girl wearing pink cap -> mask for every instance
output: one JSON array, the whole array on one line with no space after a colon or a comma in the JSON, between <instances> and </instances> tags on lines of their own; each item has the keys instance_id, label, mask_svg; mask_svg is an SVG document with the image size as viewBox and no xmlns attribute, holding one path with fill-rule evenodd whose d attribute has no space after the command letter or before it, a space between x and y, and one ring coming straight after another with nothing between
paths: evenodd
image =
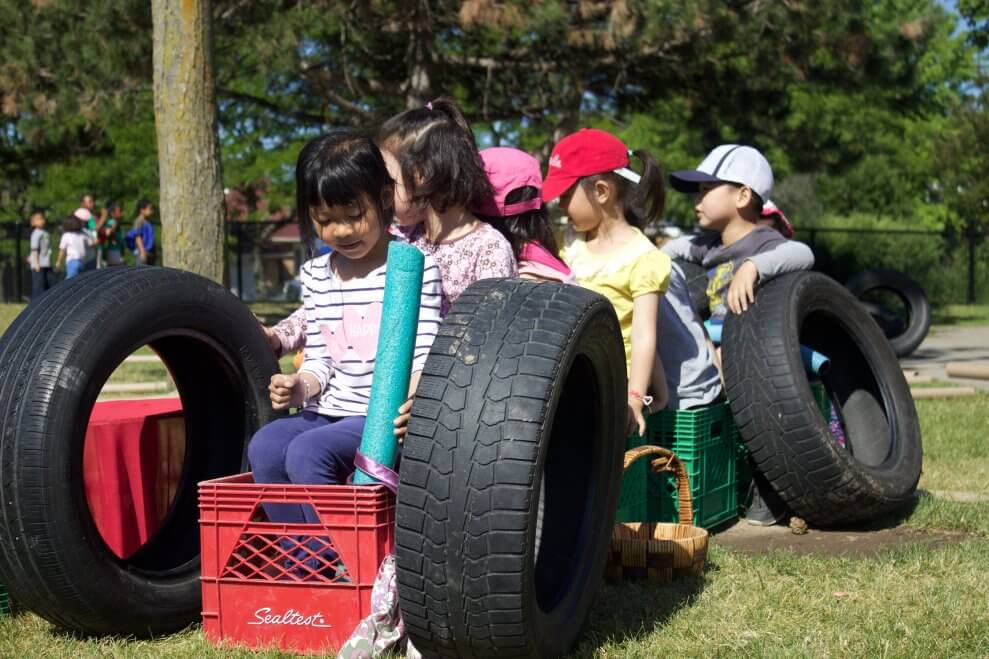
<instances>
[{"instance_id":1,"label":"girl wearing pink cap","mask_svg":"<svg viewBox=\"0 0 989 659\"><path fill-rule=\"evenodd\" d=\"M477 215L499 230L510 243L518 264L518 274L523 279L576 283L571 271L560 259L556 240L549 219L547 210L541 198L542 179L539 162L529 154L517 149L506 147L492 147L480 152L494 194L474 209Z\"/></svg>"},{"instance_id":2,"label":"girl wearing pink cap","mask_svg":"<svg viewBox=\"0 0 989 659\"><path fill-rule=\"evenodd\" d=\"M661 167L647 151L631 152L621 140L606 132L594 129L583 129L559 141L552 152L542 194L546 202L558 198L572 228L562 255L579 284L603 295L611 301L616 311L624 340L629 381L628 402L631 425L637 425L640 435L646 431L643 409L653 402L660 409L666 406L668 395L662 364L657 354L657 317L660 300L669 285L672 261L654 246L641 230L648 221L661 218L665 202L665 182ZM642 161L645 167L641 175L630 169L630 153ZM651 384L653 397L645 395Z\"/></svg>"}]
</instances>

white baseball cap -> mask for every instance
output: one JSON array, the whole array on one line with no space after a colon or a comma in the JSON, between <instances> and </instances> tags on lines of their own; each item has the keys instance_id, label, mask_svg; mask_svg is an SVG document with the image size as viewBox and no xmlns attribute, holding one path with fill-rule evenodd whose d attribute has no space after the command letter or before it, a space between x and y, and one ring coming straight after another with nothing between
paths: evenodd
<instances>
[{"instance_id":1,"label":"white baseball cap","mask_svg":"<svg viewBox=\"0 0 989 659\"><path fill-rule=\"evenodd\" d=\"M672 172L670 176L670 183L675 190L686 193L696 193L701 183L712 183L719 182L736 184L748 187L759 196L762 201L768 200L773 189L774 179L771 167L765 157L755 147L733 144L725 144L717 147L710 152L695 170L684 170Z\"/></svg>"}]
</instances>

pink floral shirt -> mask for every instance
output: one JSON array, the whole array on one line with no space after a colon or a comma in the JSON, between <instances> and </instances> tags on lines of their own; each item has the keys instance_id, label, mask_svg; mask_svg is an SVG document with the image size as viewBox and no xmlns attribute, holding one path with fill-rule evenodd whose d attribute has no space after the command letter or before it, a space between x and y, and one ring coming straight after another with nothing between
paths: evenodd
<instances>
[{"instance_id":1,"label":"pink floral shirt","mask_svg":"<svg viewBox=\"0 0 989 659\"><path fill-rule=\"evenodd\" d=\"M434 243L426 238L422 225L399 229L409 242L428 255L432 256L439 267L442 279L443 297L440 314L445 317L453 303L470 285L481 279L513 277L517 275L517 264L510 244L500 232L487 223L481 222L479 227L469 234L452 242Z\"/></svg>"}]
</instances>

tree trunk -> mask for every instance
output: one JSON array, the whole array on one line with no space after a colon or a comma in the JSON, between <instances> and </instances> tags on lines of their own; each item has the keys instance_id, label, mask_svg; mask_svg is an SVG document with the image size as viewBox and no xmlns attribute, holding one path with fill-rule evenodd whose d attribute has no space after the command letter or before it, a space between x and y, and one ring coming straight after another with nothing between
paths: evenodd
<instances>
[{"instance_id":1,"label":"tree trunk","mask_svg":"<svg viewBox=\"0 0 989 659\"><path fill-rule=\"evenodd\" d=\"M433 61L434 38L430 21L430 4L428 0L415 0L410 23L410 39L407 54L409 63L406 96L406 109L412 109L422 107L433 98L431 72Z\"/></svg>"},{"instance_id":2,"label":"tree trunk","mask_svg":"<svg viewBox=\"0 0 989 659\"><path fill-rule=\"evenodd\" d=\"M194 272L222 283L224 276L224 211L218 140L212 52L210 0L152 0L153 36L153 75L160 183L160 209L164 265Z\"/></svg>"}]
</instances>

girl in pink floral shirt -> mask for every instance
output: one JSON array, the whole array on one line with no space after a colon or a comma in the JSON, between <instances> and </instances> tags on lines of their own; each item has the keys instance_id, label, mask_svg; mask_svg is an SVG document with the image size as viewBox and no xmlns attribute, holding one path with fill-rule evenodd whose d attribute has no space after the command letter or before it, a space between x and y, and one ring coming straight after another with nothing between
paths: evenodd
<instances>
[{"instance_id":1,"label":"girl in pink floral shirt","mask_svg":"<svg viewBox=\"0 0 989 659\"><path fill-rule=\"evenodd\" d=\"M439 98L423 107L406 111L387 121L379 131L379 144L390 173L395 181L395 215L401 234L422 251L435 259L441 271L443 294L441 314L445 316L451 306L467 287L479 279L513 277L518 272L511 244L499 231L473 214L469 209L477 207L493 194L472 131L460 109L449 99Z\"/></svg>"}]
</instances>

